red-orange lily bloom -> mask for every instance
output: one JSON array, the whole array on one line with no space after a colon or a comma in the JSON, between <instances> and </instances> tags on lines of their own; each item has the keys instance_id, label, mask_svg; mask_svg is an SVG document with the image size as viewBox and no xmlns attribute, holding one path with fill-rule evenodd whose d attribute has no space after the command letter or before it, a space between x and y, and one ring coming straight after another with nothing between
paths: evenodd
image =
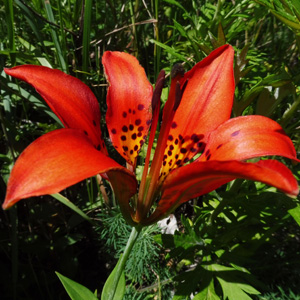
<instances>
[{"instance_id":1,"label":"red-orange lily bloom","mask_svg":"<svg viewBox=\"0 0 300 300\"><path fill-rule=\"evenodd\" d=\"M4 70L7 74L27 82L35 87L63 123L65 128L48 133L34 141L19 157L11 173L7 188L7 193L3 208L8 208L21 199L29 197L55 193L88 177L104 173L111 183L123 213L129 223L147 225L163 218L182 203L190 199L207 193L236 178L241 178L260 181L275 187L287 194L298 195L298 183L287 166L273 159L261 160L255 163L246 161L254 157L279 155L297 161L295 148L278 123L262 116L246 116L230 119L234 93L233 59L234 53L232 46L226 45L217 49L185 74L180 68L173 72L169 96L164 108L161 127L152 163L149 162L160 109L160 95L164 80L164 73L160 73L154 93L143 69L135 58L129 54L117 52L106 52L103 57L103 63L109 84L107 99L108 109L106 119L109 134L112 144L128 163L126 168L109 158L100 129L100 112L96 98L88 87L79 80L60 71L38 66L26 65ZM139 189L134 173L139 152L146 140L151 125L145 166ZM198 153L202 153L194 162L190 161Z\"/></svg>"}]
</instances>

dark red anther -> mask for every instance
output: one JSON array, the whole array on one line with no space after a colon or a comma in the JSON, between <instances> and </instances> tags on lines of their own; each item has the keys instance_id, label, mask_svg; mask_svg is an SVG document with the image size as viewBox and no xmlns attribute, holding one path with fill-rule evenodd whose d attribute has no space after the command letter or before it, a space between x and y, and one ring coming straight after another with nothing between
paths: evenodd
<instances>
[{"instance_id":1,"label":"dark red anther","mask_svg":"<svg viewBox=\"0 0 300 300\"><path fill-rule=\"evenodd\" d=\"M152 111L154 112L157 105L160 100L163 87L164 87L165 79L165 71L163 70L161 70L158 76L155 87L152 98Z\"/></svg>"},{"instance_id":2,"label":"dark red anther","mask_svg":"<svg viewBox=\"0 0 300 300\"><path fill-rule=\"evenodd\" d=\"M185 71L182 64L177 63L177 64L174 65L171 71L171 79L173 79L177 77L179 75L181 77L183 77L185 72Z\"/></svg>"},{"instance_id":3,"label":"dark red anther","mask_svg":"<svg viewBox=\"0 0 300 300\"><path fill-rule=\"evenodd\" d=\"M175 99L173 109L173 111L176 111L181 101L182 95L181 88L180 90L180 85L179 81L177 81L175 91Z\"/></svg>"}]
</instances>

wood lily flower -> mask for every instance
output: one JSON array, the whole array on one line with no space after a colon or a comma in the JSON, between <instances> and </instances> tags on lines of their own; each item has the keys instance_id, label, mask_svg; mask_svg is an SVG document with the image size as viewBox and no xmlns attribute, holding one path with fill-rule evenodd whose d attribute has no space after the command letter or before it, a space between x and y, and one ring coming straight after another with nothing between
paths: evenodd
<instances>
[{"instance_id":1,"label":"wood lily flower","mask_svg":"<svg viewBox=\"0 0 300 300\"><path fill-rule=\"evenodd\" d=\"M34 141L19 157L12 171L8 184L6 198L2 208L8 208L21 199L33 196L55 193L88 177L98 174L105 174L111 183L125 218L133 225L139 224L148 225L164 217L185 201L209 192L234 179L241 178L259 181L275 187L287 194L298 195L298 184L290 170L280 162L270 159L261 160L255 163L246 161L252 158L264 156L282 156L297 161L295 148L278 123L262 116L246 116L230 119L234 93L233 60L234 52L231 46L226 45L217 49L186 73L179 67L174 68L171 75L171 84L168 100L165 104L154 156L150 164L150 154L153 144L160 111L160 96L164 83L164 72L160 73L154 92L143 69L135 58L129 54L117 52L106 52L103 57L103 63L109 84L106 121L110 138L114 147L127 162L127 169L108 157L100 129L100 112L97 100L88 87L79 80L60 71L38 66L26 65L4 70L8 74L32 84L64 124L65 128L48 133ZM151 126L144 169L139 188L134 173L139 152L147 138ZM199 157L191 162L197 153Z\"/></svg>"}]
</instances>

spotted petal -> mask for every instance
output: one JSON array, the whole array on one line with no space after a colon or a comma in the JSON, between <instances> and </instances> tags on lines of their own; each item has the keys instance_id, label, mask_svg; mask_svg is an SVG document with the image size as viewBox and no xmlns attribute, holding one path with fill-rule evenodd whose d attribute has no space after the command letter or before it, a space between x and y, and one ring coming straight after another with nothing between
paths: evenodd
<instances>
[{"instance_id":1,"label":"spotted petal","mask_svg":"<svg viewBox=\"0 0 300 300\"><path fill-rule=\"evenodd\" d=\"M120 185L116 186L118 193L123 193L131 196L136 192L137 184L134 175L129 171L105 155L101 152L96 150L90 140L82 131L71 129L59 129L46 134L36 140L24 150L18 159L12 171L8 182L6 198L2 208L6 209L10 207L21 199L30 197L56 193L67 187L72 185L84 179L100 173L107 173L109 178L110 172L114 172L113 175L115 179L117 171L122 182L126 181L126 186Z\"/></svg>"},{"instance_id":2,"label":"spotted petal","mask_svg":"<svg viewBox=\"0 0 300 300\"><path fill-rule=\"evenodd\" d=\"M292 195L298 195L299 191L297 182L289 169L281 163L275 160L263 160L256 163L250 163L235 161L217 161L195 162L177 169L170 174L166 179L162 188L162 196L154 213L145 222L145 224L150 224L162 218L168 214L181 204L191 199L210 192L224 184L238 178L260 181L269 185L273 186L286 193Z\"/></svg>"},{"instance_id":3,"label":"spotted petal","mask_svg":"<svg viewBox=\"0 0 300 300\"><path fill-rule=\"evenodd\" d=\"M231 119L220 126L210 134L204 153L199 159L203 161L208 159L213 160L245 160L255 157L276 155L286 157L297 161L295 147L294 146L291 140L284 132L280 125L276 122L266 117L254 115L252 116L244 116Z\"/></svg>"},{"instance_id":4,"label":"spotted petal","mask_svg":"<svg viewBox=\"0 0 300 300\"><path fill-rule=\"evenodd\" d=\"M105 52L102 60L107 78L110 85L108 90L107 99L107 110L106 119L110 137L113 144L117 150L131 165L135 165L135 161L139 151L144 142L148 132L152 117L151 104L153 90L151 85L147 79L144 69L139 64L136 58L126 53L116 52Z\"/></svg>"},{"instance_id":5,"label":"spotted petal","mask_svg":"<svg viewBox=\"0 0 300 300\"><path fill-rule=\"evenodd\" d=\"M100 127L100 111L98 102L91 90L83 83L78 79L72 76L66 74L61 71L41 66L28 65L24 65L4 70L7 74L31 84L44 99L52 110L58 117L66 128L82 129L93 142L94 146L106 153L107 153L104 142L102 138Z\"/></svg>"},{"instance_id":6,"label":"spotted petal","mask_svg":"<svg viewBox=\"0 0 300 300\"><path fill-rule=\"evenodd\" d=\"M210 131L214 130L218 126L229 119L231 112L235 86L234 82L233 65L234 52L232 46L226 45L215 50L207 57L193 67L190 71L186 73L181 81L182 86L187 81L188 81L179 106L177 110L172 124L165 154L164 165L162 172L167 174L170 170L185 163L197 153L202 150Z\"/></svg>"}]
</instances>

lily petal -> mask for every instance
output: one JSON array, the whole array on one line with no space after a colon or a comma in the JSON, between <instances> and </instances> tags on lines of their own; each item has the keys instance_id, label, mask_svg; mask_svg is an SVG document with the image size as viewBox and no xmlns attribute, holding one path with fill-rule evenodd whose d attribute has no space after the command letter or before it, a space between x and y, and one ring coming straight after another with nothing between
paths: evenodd
<instances>
[{"instance_id":1,"label":"lily petal","mask_svg":"<svg viewBox=\"0 0 300 300\"><path fill-rule=\"evenodd\" d=\"M207 139L208 133L230 118L233 100L235 86L234 82L233 65L234 51L231 46L225 45L215 50L207 57L197 64L188 72L184 75L184 79L180 81L182 86L188 81L179 106L175 114L171 128L166 150L163 169L162 173L166 173L175 168L182 165L192 158L194 155L203 150L203 146Z\"/></svg>"},{"instance_id":2,"label":"lily petal","mask_svg":"<svg viewBox=\"0 0 300 300\"><path fill-rule=\"evenodd\" d=\"M144 70L139 64L136 58L126 53L108 51L104 53L102 60L107 78L110 85L107 94L107 112L106 117L107 125L112 143L117 150L131 165L135 165L135 161L148 133L149 127L151 123L152 113L151 104L153 89L147 78Z\"/></svg>"},{"instance_id":3,"label":"lily petal","mask_svg":"<svg viewBox=\"0 0 300 300\"><path fill-rule=\"evenodd\" d=\"M157 221L167 215L181 204L191 199L210 192L224 184L237 178L241 178L250 180L259 181L277 188L287 194L298 196L299 191L298 184L292 173L285 165L275 160L263 160L256 163L250 163L235 161L217 161L195 162L180 168L172 172L166 179L162 188L163 191L162 196L154 213L150 216L148 220L144 220L146 225Z\"/></svg>"},{"instance_id":4,"label":"lily petal","mask_svg":"<svg viewBox=\"0 0 300 300\"><path fill-rule=\"evenodd\" d=\"M203 161L208 159L213 160L244 160L261 156L269 156L274 155L283 156L294 160L299 161L296 157L296 152L293 144L291 140L284 132L280 125L276 122L264 116L252 115L254 116L247 116L237 117L229 120L220 126L210 134L204 153L199 160Z\"/></svg>"},{"instance_id":5,"label":"lily petal","mask_svg":"<svg viewBox=\"0 0 300 300\"><path fill-rule=\"evenodd\" d=\"M5 70L6 74L24 81L33 86L44 99L52 110L67 128L80 129L84 131L92 141L95 147L107 154L106 148L101 134L100 123L100 111L98 101L88 86L75 77L66 74L62 71L41 66L29 65L24 65Z\"/></svg>"},{"instance_id":6,"label":"lily petal","mask_svg":"<svg viewBox=\"0 0 300 300\"><path fill-rule=\"evenodd\" d=\"M99 173L107 173L110 177L110 171L114 172L118 171L120 175L127 178L127 186L118 186L119 193L122 193L123 189L128 196L128 189L134 194L136 191L137 185L134 174L129 171L101 152L96 150L90 140L82 131L71 129L59 129L46 134L36 140L24 150L18 159L12 171L8 182L6 198L2 208L6 209L10 207L21 199L30 197L56 193L84 179L95 175Z\"/></svg>"}]
</instances>

